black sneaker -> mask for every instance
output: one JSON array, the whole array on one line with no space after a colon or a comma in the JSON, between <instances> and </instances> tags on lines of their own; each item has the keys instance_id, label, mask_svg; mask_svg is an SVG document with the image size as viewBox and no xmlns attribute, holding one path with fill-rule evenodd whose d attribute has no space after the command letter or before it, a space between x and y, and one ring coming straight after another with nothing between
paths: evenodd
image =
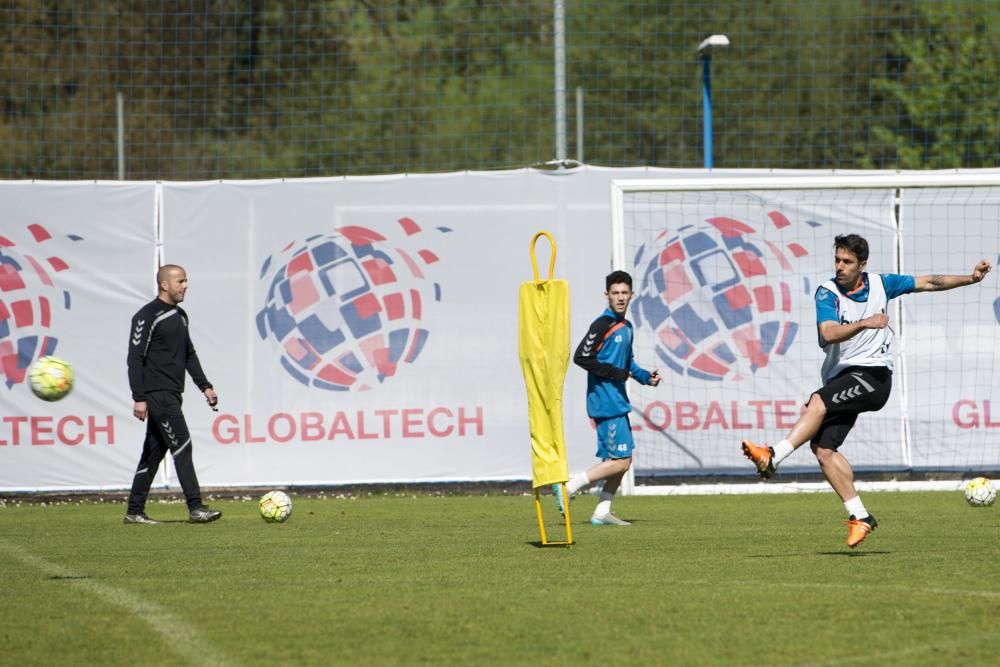
<instances>
[{"instance_id":1,"label":"black sneaker","mask_svg":"<svg viewBox=\"0 0 1000 667\"><path fill-rule=\"evenodd\" d=\"M126 514L124 518L124 524L159 524L162 522L154 520L147 516L144 512L141 512L136 514Z\"/></svg>"},{"instance_id":2,"label":"black sneaker","mask_svg":"<svg viewBox=\"0 0 1000 667\"><path fill-rule=\"evenodd\" d=\"M213 510L205 506L203 506L190 510L189 515L189 522L194 523L206 523L214 521L220 518L223 512L217 510Z\"/></svg>"}]
</instances>

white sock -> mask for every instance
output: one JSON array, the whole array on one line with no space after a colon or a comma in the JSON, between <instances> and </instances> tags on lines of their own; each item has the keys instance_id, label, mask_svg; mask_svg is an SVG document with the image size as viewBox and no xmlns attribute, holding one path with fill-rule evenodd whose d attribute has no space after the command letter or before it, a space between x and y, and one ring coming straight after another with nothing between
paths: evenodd
<instances>
[{"instance_id":1,"label":"white sock","mask_svg":"<svg viewBox=\"0 0 1000 667\"><path fill-rule=\"evenodd\" d=\"M611 512L611 505L614 494L606 491L601 491L600 499L596 507L593 516L605 516Z\"/></svg>"},{"instance_id":2,"label":"white sock","mask_svg":"<svg viewBox=\"0 0 1000 667\"><path fill-rule=\"evenodd\" d=\"M853 515L857 519L864 519L870 515L864 506L859 496L856 496L844 502L845 508L849 515Z\"/></svg>"},{"instance_id":3,"label":"white sock","mask_svg":"<svg viewBox=\"0 0 1000 667\"><path fill-rule=\"evenodd\" d=\"M591 483L585 471L571 477L566 485L567 493L570 495L576 494L578 491Z\"/></svg>"},{"instance_id":4,"label":"white sock","mask_svg":"<svg viewBox=\"0 0 1000 667\"><path fill-rule=\"evenodd\" d=\"M783 439L772 447L774 451L773 464L776 467L784 459L792 453L795 449L793 445L787 439Z\"/></svg>"}]
</instances>

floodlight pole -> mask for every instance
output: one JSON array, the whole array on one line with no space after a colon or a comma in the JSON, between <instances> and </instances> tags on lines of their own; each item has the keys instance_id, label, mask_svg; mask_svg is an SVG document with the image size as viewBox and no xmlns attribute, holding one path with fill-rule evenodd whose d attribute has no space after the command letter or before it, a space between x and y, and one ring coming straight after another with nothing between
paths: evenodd
<instances>
[{"instance_id":1,"label":"floodlight pole","mask_svg":"<svg viewBox=\"0 0 1000 667\"><path fill-rule=\"evenodd\" d=\"M711 84L711 52L713 47L724 47L730 45L727 36L717 34L709 37L702 41L698 48L698 53L703 65L703 131L704 165L705 169L711 169L713 165Z\"/></svg>"},{"instance_id":2,"label":"floodlight pole","mask_svg":"<svg viewBox=\"0 0 1000 667\"><path fill-rule=\"evenodd\" d=\"M711 56L707 54L702 55L703 69L703 139L704 161L704 168L711 169L713 165L712 126L711 85Z\"/></svg>"}]
</instances>

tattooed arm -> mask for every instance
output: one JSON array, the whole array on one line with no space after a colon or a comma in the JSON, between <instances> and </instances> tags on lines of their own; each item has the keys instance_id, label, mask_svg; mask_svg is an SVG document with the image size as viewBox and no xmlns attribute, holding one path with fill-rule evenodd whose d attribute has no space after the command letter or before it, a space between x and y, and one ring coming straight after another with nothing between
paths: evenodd
<instances>
[{"instance_id":1,"label":"tattooed arm","mask_svg":"<svg viewBox=\"0 0 1000 667\"><path fill-rule=\"evenodd\" d=\"M936 274L915 277L915 286L913 291L917 292L950 290L955 288L979 283L992 268L991 264L986 260L981 260L974 268L971 275L942 275Z\"/></svg>"}]
</instances>

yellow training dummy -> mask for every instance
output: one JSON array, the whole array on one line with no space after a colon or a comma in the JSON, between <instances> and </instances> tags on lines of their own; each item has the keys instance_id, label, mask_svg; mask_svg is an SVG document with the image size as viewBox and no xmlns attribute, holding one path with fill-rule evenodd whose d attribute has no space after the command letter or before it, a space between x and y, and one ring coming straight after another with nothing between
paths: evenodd
<instances>
[{"instance_id":1,"label":"yellow training dummy","mask_svg":"<svg viewBox=\"0 0 1000 667\"><path fill-rule=\"evenodd\" d=\"M569 286L567 281L552 278L555 261L556 245L550 234L543 231L533 236L530 249L535 280L521 283L519 297L519 355L527 390L532 454L534 488L565 482L569 478L563 429L562 398L564 382L570 355L569 322ZM552 244L548 280L539 280L534 244L543 235Z\"/></svg>"}]
</instances>

